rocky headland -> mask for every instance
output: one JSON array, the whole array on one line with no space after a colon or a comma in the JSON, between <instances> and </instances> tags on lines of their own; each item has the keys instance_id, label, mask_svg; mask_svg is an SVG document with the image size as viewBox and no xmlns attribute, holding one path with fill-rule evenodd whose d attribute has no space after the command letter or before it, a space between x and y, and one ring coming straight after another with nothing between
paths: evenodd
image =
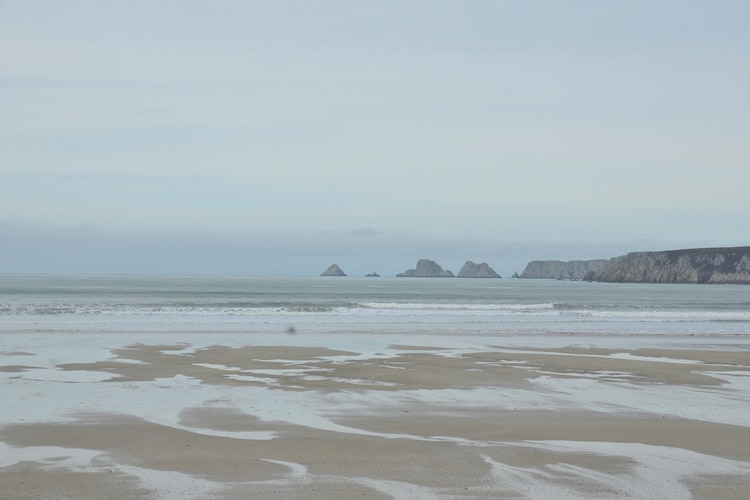
<instances>
[{"instance_id":1,"label":"rocky headland","mask_svg":"<svg viewBox=\"0 0 750 500\"><path fill-rule=\"evenodd\" d=\"M471 261L467 261L458 273L457 277L462 278L501 278L501 276L494 271L485 261L480 264L477 264Z\"/></svg>"},{"instance_id":2,"label":"rocky headland","mask_svg":"<svg viewBox=\"0 0 750 500\"><path fill-rule=\"evenodd\" d=\"M541 261L537 260L529 262L519 278L545 279L581 280L592 273L597 273L603 271L609 265L610 261L605 259L597 259L595 260L578 260L563 262L565 261L553 260Z\"/></svg>"},{"instance_id":3,"label":"rocky headland","mask_svg":"<svg viewBox=\"0 0 750 500\"><path fill-rule=\"evenodd\" d=\"M733 248L714 248L692 249L652 252L635 252L612 259L607 267L599 271L593 270L583 278L589 281L651 283L695 283L750 284L750 247L735 247Z\"/></svg>"},{"instance_id":4,"label":"rocky headland","mask_svg":"<svg viewBox=\"0 0 750 500\"><path fill-rule=\"evenodd\" d=\"M450 270L443 270L441 266L432 260L424 259L420 259L417 264L415 269L410 269L402 273L397 274L397 277L456 277Z\"/></svg>"},{"instance_id":5,"label":"rocky headland","mask_svg":"<svg viewBox=\"0 0 750 500\"><path fill-rule=\"evenodd\" d=\"M337 276L335 277L347 276L344 272L338 265L334 263L329 266L320 276Z\"/></svg>"}]
</instances>

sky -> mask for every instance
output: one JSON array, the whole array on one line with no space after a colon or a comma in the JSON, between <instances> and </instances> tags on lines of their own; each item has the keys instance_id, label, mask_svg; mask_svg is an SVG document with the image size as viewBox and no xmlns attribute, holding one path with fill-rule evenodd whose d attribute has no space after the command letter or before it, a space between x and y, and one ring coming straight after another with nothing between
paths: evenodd
<instances>
[{"instance_id":1,"label":"sky","mask_svg":"<svg viewBox=\"0 0 750 500\"><path fill-rule=\"evenodd\" d=\"M414 267L418 258L429 258L456 272L466 260L488 263L505 277L532 260L609 258L632 251L749 244L750 184L750 1L471 0L290 1L190 0L0 0L0 272L106 272L256 274L319 274L335 261L350 275L376 271L387 276Z\"/></svg>"}]
</instances>

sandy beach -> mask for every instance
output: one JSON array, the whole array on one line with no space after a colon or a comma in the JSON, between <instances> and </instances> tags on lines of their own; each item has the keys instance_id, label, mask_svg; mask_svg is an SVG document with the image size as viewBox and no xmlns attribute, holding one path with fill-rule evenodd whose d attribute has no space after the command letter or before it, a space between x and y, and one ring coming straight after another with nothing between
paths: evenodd
<instances>
[{"instance_id":1,"label":"sandy beach","mask_svg":"<svg viewBox=\"0 0 750 500\"><path fill-rule=\"evenodd\" d=\"M1 396L5 403L0 430L0 492L8 499L91 498L366 498L747 498L750 481L750 343L744 337L716 339L678 338L580 338L534 339L491 337L470 340L447 336L400 339L383 335L355 341L342 335L261 338L198 336L171 342L169 336L133 338L117 335L91 340L91 336L28 334L5 334L0 349Z\"/></svg>"}]
</instances>

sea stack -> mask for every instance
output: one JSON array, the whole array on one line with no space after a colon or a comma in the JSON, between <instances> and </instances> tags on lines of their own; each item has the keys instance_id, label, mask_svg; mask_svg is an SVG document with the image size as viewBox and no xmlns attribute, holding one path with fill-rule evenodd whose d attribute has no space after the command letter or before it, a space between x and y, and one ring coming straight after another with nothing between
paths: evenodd
<instances>
[{"instance_id":1,"label":"sea stack","mask_svg":"<svg viewBox=\"0 0 750 500\"><path fill-rule=\"evenodd\" d=\"M457 277L462 278L500 278L502 277L498 274L485 262L478 264L471 261L467 261L458 273Z\"/></svg>"},{"instance_id":2,"label":"sea stack","mask_svg":"<svg viewBox=\"0 0 750 500\"><path fill-rule=\"evenodd\" d=\"M333 276L337 277L342 276L347 276L343 271L338 265L334 263L329 266L320 276Z\"/></svg>"},{"instance_id":3,"label":"sea stack","mask_svg":"<svg viewBox=\"0 0 750 500\"><path fill-rule=\"evenodd\" d=\"M425 259L420 259L417 264L415 269L410 269L402 273L397 274L397 277L456 277L451 271L442 269L442 267L433 261Z\"/></svg>"}]
</instances>

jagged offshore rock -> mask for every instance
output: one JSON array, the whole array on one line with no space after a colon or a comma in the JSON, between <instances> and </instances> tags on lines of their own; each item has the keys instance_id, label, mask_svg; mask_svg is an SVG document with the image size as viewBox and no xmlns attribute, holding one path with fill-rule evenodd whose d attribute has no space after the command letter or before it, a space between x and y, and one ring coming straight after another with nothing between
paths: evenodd
<instances>
[{"instance_id":1,"label":"jagged offshore rock","mask_svg":"<svg viewBox=\"0 0 750 500\"><path fill-rule=\"evenodd\" d=\"M338 265L334 263L329 266L320 276L347 276L343 271Z\"/></svg>"},{"instance_id":2,"label":"jagged offshore rock","mask_svg":"<svg viewBox=\"0 0 750 500\"><path fill-rule=\"evenodd\" d=\"M485 261L480 264L477 264L471 261L467 261L458 273L457 277L462 278L501 278L501 276L494 271Z\"/></svg>"},{"instance_id":3,"label":"jagged offshore rock","mask_svg":"<svg viewBox=\"0 0 750 500\"><path fill-rule=\"evenodd\" d=\"M397 274L397 277L456 277L451 271L442 269L442 267L435 262L427 259L420 259L417 264L415 269L410 269L402 273Z\"/></svg>"}]
</instances>

